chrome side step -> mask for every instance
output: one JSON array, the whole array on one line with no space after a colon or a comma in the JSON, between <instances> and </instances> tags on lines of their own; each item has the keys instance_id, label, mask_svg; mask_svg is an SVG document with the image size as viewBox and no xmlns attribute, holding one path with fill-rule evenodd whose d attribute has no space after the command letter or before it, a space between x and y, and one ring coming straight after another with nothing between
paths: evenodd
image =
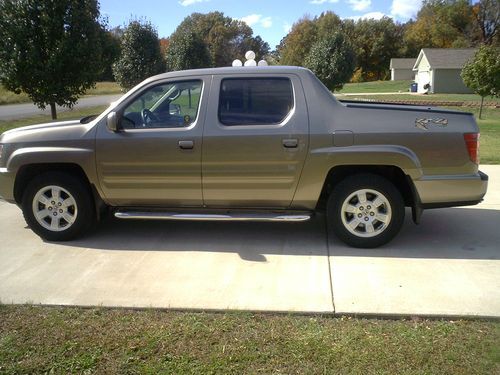
<instances>
[{"instance_id":1,"label":"chrome side step","mask_svg":"<svg viewBox=\"0 0 500 375\"><path fill-rule=\"evenodd\" d=\"M245 212L227 212L219 214L213 213L214 214L171 212L149 211L118 211L114 215L116 218L123 219L177 220L206 221L248 221L295 222L300 222L309 220L311 217L311 213L306 212L294 213L283 213L271 212L267 213Z\"/></svg>"}]
</instances>

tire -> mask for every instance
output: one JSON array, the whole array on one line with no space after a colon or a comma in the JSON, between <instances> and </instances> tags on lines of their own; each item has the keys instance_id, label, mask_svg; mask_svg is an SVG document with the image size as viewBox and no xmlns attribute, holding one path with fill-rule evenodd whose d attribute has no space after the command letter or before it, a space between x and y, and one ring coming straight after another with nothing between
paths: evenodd
<instances>
[{"instance_id":1,"label":"tire","mask_svg":"<svg viewBox=\"0 0 500 375\"><path fill-rule=\"evenodd\" d=\"M398 234L404 221L405 211L405 204L400 192L392 183L385 178L374 174L360 174L347 177L336 185L330 195L327 205L327 216L329 231L334 233L340 240L350 246L358 248L376 248L389 242Z\"/></svg>"},{"instance_id":2,"label":"tire","mask_svg":"<svg viewBox=\"0 0 500 375\"><path fill-rule=\"evenodd\" d=\"M49 241L67 241L75 239L85 234L94 224L96 219L94 202L91 193L81 179L67 173L55 172L47 172L36 177L28 183L22 199L22 211L27 224L33 231L43 239Z\"/></svg>"}]
</instances>

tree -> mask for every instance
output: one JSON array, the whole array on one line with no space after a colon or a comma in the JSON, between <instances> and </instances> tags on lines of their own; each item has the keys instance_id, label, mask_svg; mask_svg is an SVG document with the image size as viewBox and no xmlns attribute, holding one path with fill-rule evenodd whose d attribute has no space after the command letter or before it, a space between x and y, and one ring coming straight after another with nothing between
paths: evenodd
<instances>
[{"instance_id":1,"label":"tree","mask_svg":"<svg viewBox=\"0 0 500 375\"><path fill-rule=\"evenodd\" d=\"M319 40L313 45L309 54L305 60L305 66L312 70L321 81L331 90L343 88L343 84L349 81L355 69L355 54L351 45L342 32L336 32L328 36Z\"/></svg>"},{"instance_id":2,"label":"tree","mask_svg":"<svg viewBox=\"0 0 500 375\"><path fill-rule=\"evenodd\" d=\"M264 57L269 51L269 45L263 41L259 36L253 37L253 30L244 22L227 17L221 12L211 12L206 14L194 13L184 19L171 36L171 39L175 39L179 35L190 33L196 38L202 40L210 55L210 66L215 67L226 66L230 66L234 59L242 57L249 47L252 47L257 56Z\"/></svg>"},{"instance_id":3,"label":"tree","mask_svg":"<svg viewBox=\"0 0 500 375\"><path fill-rule=\"evenodd\" d=\"M488 45L499 41L498 32L500 21L500 0L481 0L473 6L473 12L481 34L481 42Z\"/></svg>"},{"instance_id":4,"label":"tree","mask_svg":"<svg viewBox=\"0 0 500 375\"><path fill-rule=\"evenodd\" d=\"M187 31L185 32L176 34L171 37L168 49L166 55L167 69L172 71L201 68L209 67L211 62L209 52L202 39L192 32Z\"/></svg>"},{"instance_id":5,"label":"tree","mask_svg":"<svg viewBox=\"0 0 500 375\"><path fill-rule=\"evenodd\" d=\"M356 53L357 69L361 69L364 81L376 79L380 80L385 78L389 71L390 59L398 55L402 45L401 30L389 17L384 17L380 20L370 19L361 19L354 23L353 37L351 39Z\"/></svg>"},{"instance_id":6,"label":"tree","mask_svg":"<svg viewBox=\"0 0 500 375\"><path fill-rule=\"evenodd\" d=\"M94 86L101 68L101 42L100 38L101 26L99 22L99 8L97 0L1 0L0 5L0 75L0 81L7 89L17 93L25 92L36 105L43 109L49 104L53 120L57 118L56 105L72 107L86 90Z\"/></svg>"},{"instance_id":7,"label":"tree","mask_svg":"<svg viewBox=\"0 0 500 375\"><path fill-rule=\"evenodd\" d=\"M484 97L489 96L500 97L500 48L493 46L482 46L471 60L464 67L461 74L463 80L466 86L476 93L481 96L481 103L479 117L481 119Z\"/></svg>"},{"instance_id":8,"label":"tree","mask_svg":"<svg viewBox=\"0 0 500 375\"><path fill-rule=\"evenodd\" d=\"M103 27L101 34L102 55L101 62L101 70L100 74L98 78L99 81L114 81L113 70L113 65L118 59L120 55L121 51L121 39L119 35L113 30L117 29L108 30Z\"/></svg>"},{"instance_id":9,"label":"tree","mask_svg":"<svg viewBox=\"0 0 500 375\"><path fill-rule=\"evenodd\" d=\"M306 58L310 51L312 46L317 40L317 26L314 20L307 17L305 17L293 24L291 31L290 31L281 42L279 47L280 65L303 66Z\"/></svg>"},{"instance_id":10,"label":"tree","mask_svg":"<svg viewBox=\"0 0 500 375\"><path fill-rule=\"evenodd\" d=\"M128 89L136 85L147 78L165 71L165 63L160 51L160 45L157 32L150 22L139 20L131 20L122 37L121 52L120 56L113 67L113 72L116 79L121 86Z\"/></svg>"},{"instance_id":11,"label":"tree","mask_svg":"<svg viewBox=\"0 0 500 375\"><path fill-rule=\"evenodd\" d=\"M474 44L473 39L474 29L475 25L473 16L472 7L467 0L425 0L422 7L418 13L416 21L407 28L405 38L408 42L414 44L419 48L453 48L468 47Z\"/></svg>"}]
</instances>

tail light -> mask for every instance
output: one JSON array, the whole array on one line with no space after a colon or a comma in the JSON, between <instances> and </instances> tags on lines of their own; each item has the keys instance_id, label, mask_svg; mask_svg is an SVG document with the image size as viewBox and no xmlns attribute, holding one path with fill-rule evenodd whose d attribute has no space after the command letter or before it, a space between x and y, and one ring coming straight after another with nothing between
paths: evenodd
<instances>
[{"instance_id":1,"label":"tail light","mask_svg":"<svg viewBox=\"0 0 500 375\"><path fill-rule=\"evenodd\" d=\"M476 164L479 164L479 142L480 134L478 133L464 133L464 138L470 158L470 160Z\"/></svg>"}]
</instances>

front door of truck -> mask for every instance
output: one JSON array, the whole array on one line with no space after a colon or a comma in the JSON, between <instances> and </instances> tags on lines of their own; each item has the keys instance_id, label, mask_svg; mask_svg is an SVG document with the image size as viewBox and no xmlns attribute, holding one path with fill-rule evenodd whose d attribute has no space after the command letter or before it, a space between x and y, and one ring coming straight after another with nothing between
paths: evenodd
<instances>
[{"instance_id":1,"label":"front door of truck","mask_svg":"<svg viewBox=\"0 0 500 375\"><path fill-rule=\"evenodd\" d=\"M202 128L210 86L210 77L190 77L151 83L116 109L121 129L115 132L109 130L104 121L99 126L96 140L97 160L97 169L102 190L108 203L123 206L145 206L150 205L173 206L202 206L201 165Z\"/></svg>"},{"instance_id":2,"label":"front door of truck","mask_svg":"<svg viewBox=\"0 0 500 375\"><path fill-rule=\"evenodd\" d=\"M309 128L306 104L299 77L292 75L254 75L247 74L243 76L233 75L224 77L214 76L203 136L202 173L204 204L209 207L287 208L291 203L301 174L308 147L308 138Z\"/></svg>"}]
</instances>

